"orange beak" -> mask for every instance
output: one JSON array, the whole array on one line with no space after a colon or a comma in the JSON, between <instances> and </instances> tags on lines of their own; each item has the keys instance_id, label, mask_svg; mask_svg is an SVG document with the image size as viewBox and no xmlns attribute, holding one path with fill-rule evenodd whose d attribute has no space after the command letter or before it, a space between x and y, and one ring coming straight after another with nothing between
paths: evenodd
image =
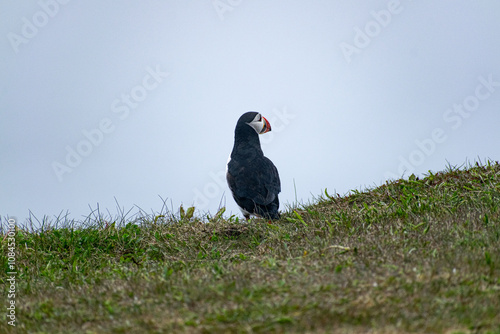
<instances>
[{"instance_id":1,"label":"orange beak","mask_svg":"<svg viewBox=\"0 0 500 334\"><path fill-rule=\"evenodd\" d=\"M262 117L264 121L264 126L261 132L259 133L262 134L263 134L267 132L271 131L271 126L269 122L266 118L262 116Z\"/></svg>"}]
</instances>

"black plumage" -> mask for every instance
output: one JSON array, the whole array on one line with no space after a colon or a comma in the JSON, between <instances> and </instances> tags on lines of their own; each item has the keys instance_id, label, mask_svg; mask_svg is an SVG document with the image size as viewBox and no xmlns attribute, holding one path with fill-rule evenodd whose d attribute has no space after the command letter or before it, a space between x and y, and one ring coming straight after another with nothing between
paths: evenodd
<instances>
[{"instance_id":1,"label":"black plumage","mask_svg":"<svg viewBox=\"0 0 500 334\"><path fill-rule=\"evenodd\" d=\"M259 135L271 131L271 127L268 121L257 112L247 112L240 117L237 123L235 130L234 146L227 165L227 171L226 175L228 184L234 199L242 211L246 219L253 215L269 219L279 219L280 215L278 211L279 205L278 195L281 190L280 181L278 171L272 161L265 157L260 145Z\"/></svg>"}]
</instances>

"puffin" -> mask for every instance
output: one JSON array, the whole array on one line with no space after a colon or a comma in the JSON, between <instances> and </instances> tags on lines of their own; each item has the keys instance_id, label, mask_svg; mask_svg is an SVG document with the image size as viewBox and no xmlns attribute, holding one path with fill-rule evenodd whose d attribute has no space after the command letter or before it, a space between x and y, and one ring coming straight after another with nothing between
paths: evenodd
<instances>
[{"instance_id":1,"label":"puffin","mask_svg":"<svg viewBox=\"0 0 500 334\"><path fill-rule=\"evenodd\" d=\"M226 178L233 197L247 221L252 216L272 220L276 220L280 218L279 207L279 200L278 195L281 190L280 178L276 167L271 160L264 156L260 143L259 135L269 132L271 128L269 121L258 112L252 111L243 114L238 120L235 128L234 137L234 145L227 163L226 172Z\"/></svg>"}]
</instances>

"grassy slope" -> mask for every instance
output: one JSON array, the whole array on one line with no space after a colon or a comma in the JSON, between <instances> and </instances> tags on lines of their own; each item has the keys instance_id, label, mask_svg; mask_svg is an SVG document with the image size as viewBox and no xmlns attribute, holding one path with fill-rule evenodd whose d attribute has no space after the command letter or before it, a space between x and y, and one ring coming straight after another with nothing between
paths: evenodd
<instances>
[{"instance_id":1,"label":"grassy slope","mask_svg":"<svg viewBox=\"0 0 500 334\"><path fill-rule=\"evenodd\" d=\"M281 220L270 225L260 219L245 224L215 216L206 224L197 219L147 218L121 226L97 220L85 228L47 228L39 233L17 231L18 287L18 330L49 333L78 332L140 333L149 332L169 333L280 332L354 333L365 332L409 332L442 333L481 332L500 333L500 167L499 163L429 175L424 179L399 180L365 192L355 192L345 197L324 195L316 204L285 213ZM3 241L0 259L2 281L6 271L6 245ZM4 312L0 312L0 333L9 330ZM3 290L1 301L8 300Z\"/></svg>"}]
</instances>

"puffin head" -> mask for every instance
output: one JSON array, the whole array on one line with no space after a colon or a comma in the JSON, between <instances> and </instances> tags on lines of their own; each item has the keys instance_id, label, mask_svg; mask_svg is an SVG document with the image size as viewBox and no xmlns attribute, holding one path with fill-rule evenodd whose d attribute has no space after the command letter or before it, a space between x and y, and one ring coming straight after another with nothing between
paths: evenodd
<instances>
[{"instance_id":1,"label":"puffin head","mask_svg":"<svg viewBox=\"0 0 500 334\"><path fill-rule=\"evenodd\" d=\"M238 121L239 124L245 124L249 126L254 129L257 134L263 134L267 132L271 131L271 126L268 120L259 113L257 112L247 112L240 117Z\"/></svg>"}]
</instances>

